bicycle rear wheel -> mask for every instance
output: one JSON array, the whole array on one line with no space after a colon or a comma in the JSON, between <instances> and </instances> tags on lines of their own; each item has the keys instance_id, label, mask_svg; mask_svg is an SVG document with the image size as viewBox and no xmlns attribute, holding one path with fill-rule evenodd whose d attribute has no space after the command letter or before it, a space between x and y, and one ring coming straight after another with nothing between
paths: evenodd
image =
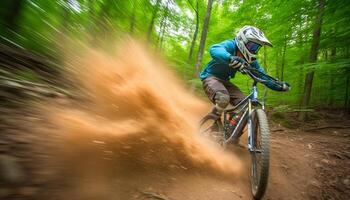
<instances>
[{"instance_id":1,"label":"bicycle rear wheel","mask_svg":"<svg viewBox=\"0 0 350 200\"><path fill-rule=\"evenodd\" d=\"M261 199L266 191L268 181L269 169L269 130L267 118L265 113L262 109L258 109L254 111L253 118L253 139L254 137L253 144L253 150L251 153L252 158L251 171L251 189L254 199Z\"/></svg>"},{"instance_id":2,"label":"bicycle rear wheel","mask_svg":"<svg viewBox=\"0 0 350 200\"><path fill-rule=\"evenodd\" d=\"M225 138L224 137L224 129L221 121L219 117L213 114L209 114L205 116L204 116L200 122L199 125L199 134L200 134L220 144L222 144Z\"/></svg>"}]
</instances>

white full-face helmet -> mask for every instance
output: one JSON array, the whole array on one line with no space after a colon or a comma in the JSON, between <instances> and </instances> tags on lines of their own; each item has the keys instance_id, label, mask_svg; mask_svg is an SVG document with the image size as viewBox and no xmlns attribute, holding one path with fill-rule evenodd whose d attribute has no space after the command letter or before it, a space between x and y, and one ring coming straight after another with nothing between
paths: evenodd
<instances>
[{"instance_id":1,"label":"white full-face helmet","mask_svg":"<svg viewBox=\"0 0 350 200\"><path fill-rule=\"evenodd\" d=\"M261 30L255 27L247 25L240 29L235 39L238 48L244 57L247 62L250 63L254 61L261 46L266 45L273 47L272 46L271 42L267 39Z\"/></svg>"}]
</instances>

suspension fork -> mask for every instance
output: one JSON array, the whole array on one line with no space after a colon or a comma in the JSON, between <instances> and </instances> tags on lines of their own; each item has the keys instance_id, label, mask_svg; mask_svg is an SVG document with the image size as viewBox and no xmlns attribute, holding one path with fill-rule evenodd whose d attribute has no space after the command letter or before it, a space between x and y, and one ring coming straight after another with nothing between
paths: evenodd
<instances>
[{"instance_id":1,"label":"suspension fork","mask_svg":"<svg viewBox=\"0 0 350 200\"><path fill-rule=\"evenodd\" d=\"M254 149L254 129L253 118L253 114L255 110L251 107L254 106L261 105L264 109L264 105L261 104L258 100L258 93L256 85L258 83L255 81L254 80L252 93L252 97L248 102L248 113L249 111L247 126L248 124L248 148L250 152L256 151Z\"/></svg>"},{"instance_id":2,"label":"suspension fork","mask_svg":"<svg viewBox=\"0 0 350 200\"><path fill-rule=\"evenodd\" d=\"M249 111L248 118L248 123L247 121L248 129L248 148L250 152L255 151L253 150L254 144L254 129L253 125L254 126L252 118L253 118L253 113L255 109L252 109L252 104L250 99L248 102L248 113Z\"/></svg>"}]
</instances>

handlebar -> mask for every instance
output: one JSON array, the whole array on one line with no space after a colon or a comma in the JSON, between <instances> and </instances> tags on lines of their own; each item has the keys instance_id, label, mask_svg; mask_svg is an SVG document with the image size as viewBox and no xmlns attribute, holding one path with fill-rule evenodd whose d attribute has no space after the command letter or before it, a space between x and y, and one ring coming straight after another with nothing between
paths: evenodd
<instances>
[{"instance_id":1,"label":"handlebar","mask_svg":"<svg viewBox=\"0 0 350 200\"><path fill-rule=\"evenodd\" d=\"M248 64L245 64L243 68L240 71L249 75L255 82L259 82L264 84L268 82L269 82L269 80L278 87L282 89L283 87L283 83L279 82L278 79L277 79L259 71L256 69L252 67ZM261 78L259 77L265 77L265 79Z\"/></svg>"}]
</instances>

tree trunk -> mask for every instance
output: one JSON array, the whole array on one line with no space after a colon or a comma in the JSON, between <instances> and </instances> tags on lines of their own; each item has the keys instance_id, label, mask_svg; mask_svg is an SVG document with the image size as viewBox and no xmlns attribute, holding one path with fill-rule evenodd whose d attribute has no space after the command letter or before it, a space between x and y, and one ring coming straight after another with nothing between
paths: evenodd
<instances>
[{"instance_id":1,"label":"tree trunk","mask_svg":"<svg viewBox=\"0 0 350 200\"><path fill-rule=\"evenodd\" d=\"M333 46L331 49L330 61L333 62L337 61L336 60L336 46ZM336 38L336 29L334 26L331 30L332 36L334 38Z\"/></svg>"},{"instance_id":2,"label":"tree trunk","mask_svg":"<svg viewBox=\"0 0 350 200\"><path fill-rule=\"evenodd\" d=\"M191 62L194 48L197 38L199 27L199 5L198 0L196 2L196 7L195 9L193 8L194 12L195 10L196 15L196 24L195 29L191 43L188 59L189 62ZM198 73L197 69L196 71L196 75Z\"/></svg>"},{"instance_id":3,"label":"tree trunk","mask_svg":"<svg viewBox=\"0 0 350 200\"><path fill-rule=\"evenodd\" d=\"M333 47L331 50L331 62L335 62L336 60L336 47Z\"/></svg>"},{"instance_id":4,"label":"tree trunk","mask_svg":"<svg viewBox=\"0 0 350 200\"><path fill-rule=\"evenodd\" d=\"M62 3L66 4L61 6L62 10L60 22L60 24L57 29L58 29L58 40L57 47L59 47L56 51L58 52L57 57L62 60L65 54L64 47L65 47L67 43L67 39L69 36L69 32L70 14L69 7L68 9L69 4L68 0L64 0Z\"/></svg>"},{"instance_id":5,"label":"tree trunk","mask_svg":"<svg viewBox=\"0 0 350 200\"><path fill-rule=\"evenodd\" d=\"M285 39L283 48L282 53L281 69L281 81L283 81L284 77L284 72L285 60L285 56L287 44L287 35L285 35L284 39Z\"/></svg>"},{"instance_id":6,"label":"tree trunk","mask_svg":"<svg viewBox=\"0 0 350 200\"><path fill-rule=\"evenodd\" d=\"M276 66L275 64L276 68L276 78L279 79L280 79L280 76L279 71L280 73L279 64L279 55L280 57L279 53L279 49L277 49L276 54Z\"/></svg>"},{"instance_id":7,"label":"tree trunk","mask_svg":"<svg viewBox=\"0 0 350 200\"><path fill-rule=\"evenodd\" d=\"M131 6L133 6L132 15L130 21L130 27L129 31L132 36L133 34L135 29L136 19L136 13L135 15L136 11L136 3L137 2L133 1L133 5Z\"/></svg>"},{"instance_id":8,"label":"tree trunk","mask_svg":"<svg viewBox=\"0 0 350 200\"><path fill-rule=\"evenodd\" d=\"M298 44L299 50L300 51L302 52L299 62L300 64L304 64L305 62L304 47L304 37L306 37L302 32L301 27L299 30L299 44L300 42L299 46Z\"/></svg>"},{"instance_id":9,"label":"tree trunk","mask_svg":"<svg viewBox=\"0 0 350 200\"><path fill-rule=\"evenodd\" d=\"M298 78L298 84L297 86L298 92L299 106L301 103L303 86L304 72L304 68L303 66L305 62L304 48L304 44L305 40L304 38L306 38L306 34L302 31L302 25L300 25L299 28L298 38L299 40L299 51L303 52L302 53L299 62L301 66L300 66ZM308 23L308 21L306 18L306 27ZM300 22L304 23L303 21ZM307 18L307 16L305 17Z\"/></svg>"},{"instance_id":10,"label":"tree trunk","mask_svg":"<svg viewBox=\"0 0 350 200\"><path fill-rule=\"evenodd\" d=\"M162 49L163 43L165 38L164 33L165 33L165 29L164 27L161 35L160 42L158 48L160 52Z\"/></svg>"},{"instance_id":11,"label":"tree trunk","mask_svg":"<svg viewBox=\"0 0 350 200\"><path fill-rule=\"evenodd\" d=\"M302 65L299 72L298 83L298 95L299 93L298 98L299 96L298 100L299 98L299 105L301 105L302 94L303 90L303 83L304 73L304 69L303 65ZM303 62L302 64L304 64Z\"/></svg>"},{"instance_id":12,"label":"tree trunk","mask_svg":"<svg viewBox=\"0 0 350 200\"><path fill-rule=\"evenodd\" d=\"M317 61L317 56L319 47L321 30L322 22L322 18L324 11L325 4L325 0L317 0L318 4L317 13L317 15L315 19L315 27L314 25L312 44L309 57L309 62L312 63L316 63ZM311 71L307 73L305 79L304 90L301 102L301 108L304 109L309 105L311 93L314 74L314 70L311 70ZM300 120L305 121L306 117L306 112L300 112L298 118Z\"/></svg>"},{"instance_id":13,"label":"tree trunk","mask_svg":"<svg viewBox=\"0 0 350 200\"><path fill-rule=\"evenodd\" d=\"M88 31L91 37L94 33L94 26L96 25L95 23L96 13L94 7L94 0L88 0L88 5L87 3L88 11L88 21L87 25L88 23L86 30L87 28L87 33Z\"/></svg>"},{"instance_id":14,"label":"tree trunk","mask_svg":"<svg viewBox=\"0 0 350 200\"><path fill-rule=\"evenodd\" d=\"M330 76L330 85L329 83L330 87L329 85L330 89L327 91L329 91L328 98L328 107L332 107L334 99L333 97L334 93L333 95L334 91L333 93L334 89L334 76L332 73Z\"/></svg>"},{"instance_id":15,"label":"tree trunk","mask_svg":"<svg viewBox=\"0 0 350 200\"><path fill-rule=\"evenodd\" d=\"M315 24L313 32L313 35L312 44L310 52L309 61L311 63L315 63L317 62L317 58L320 40L321 31L322 21L323 13L324 15L325 0L318 0L318 10L317 15L315 20Z\"/></svg>"},{"instance_id":16,"label":"tree trunk","mask_svg":"<svg viewBox=\"0 0 350 200\"><path fill-rule=\"evenodd\" d=\"M199 46L199 51L198 51L196 63L195 68L197 76L199 76L200 66L202 62L203 55L205 46L206 38L209 26L209 22L211 13L212 5L214 0L208 0L207 9L202 31L201 38Z\"/></svg>"},{"instance_id":17,"label":"tree trunk","mask_svg":"<svg viewBox=\"0 0 350 200\"><path fill-rule=\"evenodd\" d=\"M165 36L165 32L167 24L167 16L165 17L164 22L162 29L160 38L160 42L158 46L159 51L161 51ZM168 15L169 9L168 11L168 6L167 9L166 15L167 15Z\"/></svg>"},{"instance_id":18,"label":"tree trunk","mask_svg":"<svg viewBox=\"0 0 350 200\"><path fill-rule=\"evenodd\" d=\"M15 33L14 35L13 32L17 32L18 26L18 19L21 13L23 5L27 2L23 0L8 0L6 1L2 0L0 4L4 9L0 9L4 12L0 12L0 32L2 37L0 37L0 43L5 44L12 46L14 45L17 46L22 47L14 41L16 41L15 37L16 38L17 37Z\"/></svg>"},{"instance_id":19,"label":"tree trunk","mask_svg":"<svg viewBox=\"0 0 350 200\"><path fill-rule=\"evenodd\" d=\"M167 1L167 6L166 6L164 14L161 20L160 28L160 32L157 39L157 47L160 51L164 37L164 35L166 27L167 21L166 21L168 17L169 11L169 1Z\"/></svg>"},{"instance_id":20,"label":"tree trunk","mask_svg":"<svg viewBox=\"0 0 350 200\"><path fill-rule=\"evenodd\" d=\"M349 78L350 80L350 71L347 71L346 84L345 89L346 87L345 95L344 106L344 110L348 115L350 112L349 93L350 82Z\"/></svg>"},{"instance_id":21,"label":"tree trunk","mask_svg":"<svg viewBox=\"0 0 350 200\"><path fill-rule=\"evenodd\" d=\"M148 30L147 37L147 41L150 42L151 40L152 33L155 21L156 17L157 19L157 14L159 10L161 0L157 0L155 6L154 10L153 11L152 17Z\"/></svg>"},{"instance_id":22,"label":"tree trunk","mask_svg":"<svg viewBox=\"0 0 350 200\"><path fill-rule=\"evenodd\" d=\"M62 8L62 14L61 23L58 29L59 29L59 30L63 37L65 37L68 30L68 26L70 22L69 23L70 19L70 12L68 7L69 3L69 2L70 1L66 0L63 2L67 5L62 6L63 10Z\"/></svg>"},{"instance_id":23,"label":"tree trunk","mask_svg":"<svg viewBox=\"0 0 350 200\"><path fill-rule=\"evenodd\" d=\"M4 13L1 13L3 20L7 28L13 30L11 31L16 31L17 27L17 20L20 14L22 8L25 1L23 0L11 0L7 2L7 8L6 8ZM4 1L3 3L5 4Z\"/></svg>"},{"instance_id":24,"label":"tree trunk","mask_svg":"<svg viewBox=\"0 0 350 200\"><path fill-rule=\"evenodd\" d=\"M334 96L334 76L336 75L330 74L330 87L329 91L330 93L328 95L328 106L331 107L333 106ZM331 52L330 58L331 62L335 62L336 60L336 47L332 47Z\"/></svg>"},{"instance_id":25,"label":"tree trunk","mask_svg":"<svg viewBox=\"0 0 350 200\"><path fill-rule=\"evenodd\" d=\"M93 19L92 17L93 22L91 28L92 37L90 43L93 45L100 45L100 42L105 41L106 41L107 37L110 32L111 28L110 26L109 19L110 13L113 8L111 5L111 0L105 0L107 1L103 1L100 9L98 13L92 10L94 8L92 7L91 6L90 14L93 14ZM93 3L90 5L93 6Z\"/></svg>"}]
</instances>

